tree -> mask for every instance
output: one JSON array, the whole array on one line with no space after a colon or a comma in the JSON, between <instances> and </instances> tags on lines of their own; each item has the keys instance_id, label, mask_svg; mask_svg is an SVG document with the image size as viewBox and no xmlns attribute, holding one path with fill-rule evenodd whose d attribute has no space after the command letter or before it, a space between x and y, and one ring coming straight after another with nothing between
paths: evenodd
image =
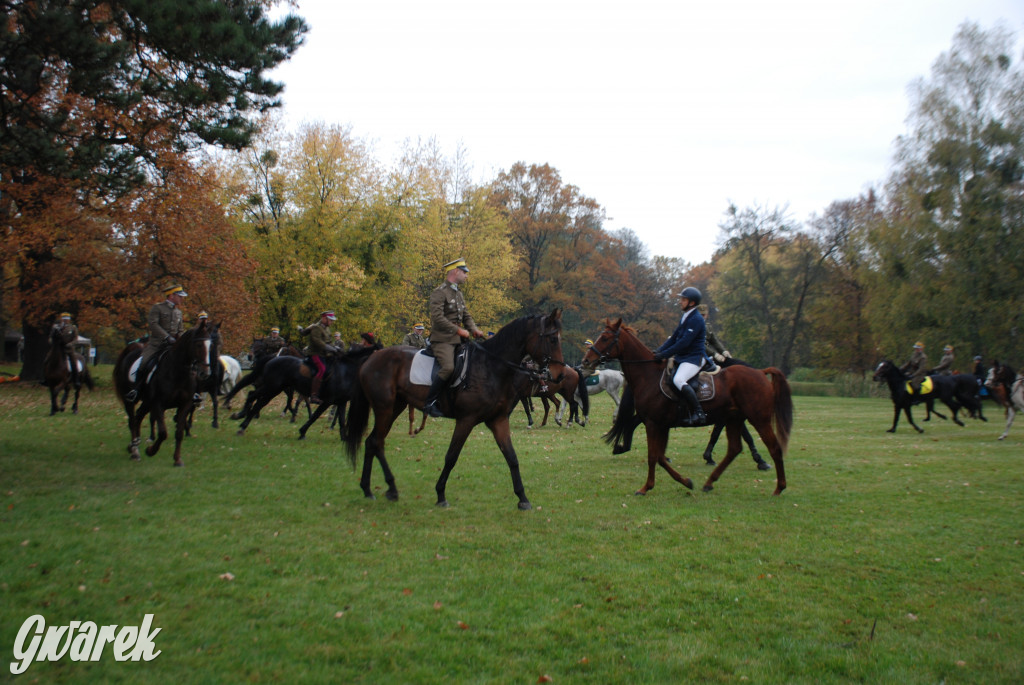
<instances>
[{"instance_id":1,"label":"tree","mask_svg":"<svg viewBox=\"0 0 1024 685\"><path fill-rule=\"evenodd\" d=\"M143 226L131 216L138 207L155 206L147 188L167 202L163 194L191 175L184 153L206 143L238 149L247 145L257 124L249 117L276 106L282 86L264 76L298 47L307 26L294 15L273 22L263 15L269 4L260 0L160 0L120 3L96 1L14 0L5 4L4 22L0 25L0 198L0 221L4 234L0 259L11 280L3 283L3 309L20 313L27 354L22 376L28 380L40 376L46 312L64 308L97 318L82 324L100 323L105 309L117 321L116 304L129 301L144 309L137 299L145 289L127 292L115 303L102 293L107 289L61 291L58 282L89 283L92 273L74 257L110 249L110 260L135 260L132 248L151 259L137 262L142 284L147 274L177 270L176 260L149 254L140 237L187 228L183 225ZM167 212L153 216L210 231L196 217ZM218 273L213 252L194 251L210 260L208 273ZM194 268L180 272L189 278L202 270ZM200 215L214 221L214 212Z\"/></svg>"},{"instance_id":2,"label":"tree","mask_svg":"<svg viewBox=\"0 0 1024 685\"><path fill-rule=\"evenodd\" d=\"M1003 27L984 32L976 24L965 23L957 30L951 50L935 60L930 80L920 79L911 88L910 131L899 139L897 163L888 187L883 221L870 237L877 264L872 311L884 345L905 348L913 338L929 336L978 353L1003 355L1019 350L1024 276L1024 139L1024 71L1014 59L1015 36Z\"/></svg>"}]
</instances>

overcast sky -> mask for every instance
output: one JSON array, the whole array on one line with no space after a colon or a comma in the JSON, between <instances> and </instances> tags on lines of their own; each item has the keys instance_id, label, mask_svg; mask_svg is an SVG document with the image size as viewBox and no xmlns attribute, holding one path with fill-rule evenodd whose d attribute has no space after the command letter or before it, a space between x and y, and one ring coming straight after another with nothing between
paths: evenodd
<instances>
[{"instance_id":1,"label":"overcast sky","mask_svg":"<svg viewBox=\"0 0 1024 685\"><path fill-rule=\"evenodd\" d=\"M999 21L1024 38L1024 0L713 1L495 0L299 0L298 12L311 27L304 47L272 76L286 84L284 115L291 125L309 121L351 125L354 135L374 143L379 161L389 163L403 139L434 138L450 156L461 144L473 168L474 180L485 181L517 162L549 165L608 211L607 229L631 228L655 255L676 256L697 264L710 258L720 238L719 226L730 201L740 206L789 207L790 216L803 222L836 200L851 199L886 177L895 138L906 131L907 85L917 77L929 77L933 60L949 49L958 26L969 19L990 30Z\"/></svg>"}]
</instances>

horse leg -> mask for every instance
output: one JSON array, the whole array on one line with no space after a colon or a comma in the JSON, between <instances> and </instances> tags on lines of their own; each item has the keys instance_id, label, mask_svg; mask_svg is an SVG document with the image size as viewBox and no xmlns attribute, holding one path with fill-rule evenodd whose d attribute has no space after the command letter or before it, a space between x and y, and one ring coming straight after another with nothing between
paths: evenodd
<instances>
[{"instance_id":1,"label":"horse leg","mask_svg":"<svg viewBox=\"0 0 1024 685\"><path fill-rule=\"evenodd\" d=\"M539 427L545 427L548 417L549 413L549 403L546 397L541 396L541 400L544 408L544 417Z\"/></svg>"},{"instance_id":2,"label":"horse leg","mask_svg":"<svg viewBox=\"0 0 1024 685\"><path fill-rule=\"evenodd\" d=\"M73 414L77 415L78 411L78 405L81 388L81 383L74 386L74 399L72 409Z\"/></svg>"},{"instance_id":3,"label":"horse leg","mask_svg":"<svg viewBox=\"0 0 1024 685\"><path fill-rule=\"evenodd\" d=\"M509 422L507 416L503 416L488 422L487 425L491 432L509 467L514 492L519 499L517 507L521 510L530 510L532 506L525 494L525 489L521 477L518 459L512 443ZM443 497L443 488L439 492L439 506ZM457 452L454 459L458 458Z\"/></svg>"},{"instance_id":4,"label":"horse leg","mask_svg":"<svg viewBox=\"0 0 1024 685\"><path fill-rule=\"evenodd\" d=\"M692 489L693 485L691 480L682 476L672 468L666 457L666 453L669 431L668 427L657 426L652 430L653 423L645 423L648 440L648 476L645 483L635 494L639 496L645 495L655 484L655 466L660 465L675 480L679 482L689 489Z\"/></svg>"},{"instance_id":5,"label":"horse leg","mask_svg":"<svg viewBox=\"0 0 1024 685\"><path fill-rule=\"evenodd\" d=\"M390 469L386 459L384 448L386 437L390 431L395 420L401 413L404 407L389 407L380 411L374 410L374 428L365 440L364 463L360 481L360 485L365 497L369 499L376 499L370 487L373 460L374 456L380 462L388 488L384 496L390 501L397 501L399 497L394 476Z\"/></svg>"},{"instance_id":6,"label":"horse leg","mask_svg":"<svg viewBox=\"0 0 1024 685\"><path fill-rule=\"evenodd\" d=\"M1007 436L1012 425L1015 417L1015 409L1012 404L1008 406L1006 412L1007 416L1007 420L1004 432L997 438L1000 440L1004 440Z\"/></svg>"},{"instance_id":7,"label":"horse leg","mask_svg":"<svg viewBox=\"0 0 1024 685\"><path fill-rule=\"evenodd\" d=\"M51 402L51 412L50 416L57 414L59 410L58 405L57 399L59 392L59 388L56 386L50 386Z\"/></svg>"},{"instance_id":8,"label":"horse leg","mask_svg":"<svg viewBox=\"0 0 1024 685\"><path fill-rule=\"evenodd\" d=\"M948 420L946 416L934 410L934 399L929 397L925 402L926 406L926 417L923 421L927 421L930 419L930 415L933 414L944 420Z\"/></svg>"},{"instance_id":9,"label":"horse leg","mask_svg":"<svg viewBox=\"0 0 1024 685\"><path fill-rule=\"evenodd\" d=\"M762 470L764 471L771 470L771 466L766 463L757 450L752 436L745 422L742 427L741 438L748 446L751 452L753 460L757 465L758 470Z\"/></svg>"},{"instance_id":10,"label":"horse leg","mask_svg":"<svg viewBox=\"0 0 1024 685\"><path fill-rule=\"evenodd\" d=\"M270 395L260 390L251 392L246 401L246 405L249 409L245 414L245 416L236 433L236 435L240 436L244 435L246 429L253 419L258 418L260 412L276 395Z\"/></svg>"},{"instance_id":11,"label":"horse leg","mask_svg":"<svg viewBox=\"0 0 1024 685\"><path fill-rule=\"evenodd\" d=\"M311 417L302 426L299 430L299 440L303 440L309 427L326 411L329 405L325 402L318 405Z\"/></svg>"},{"instance_id":12,"label":"horse leg","mask_svg":"<svg viewBox=\"0 0 1024 685\"><path fill-rule=\"evenodd\" d=\"M210 391L211 403L213 412L212 427L215 429L219 428L218 404L217 395L217 390L216 388Z\"/></svg>"},{"instance_id":13,"label":"horse leg","mask_svg":"<svg viewBox=\"0 0 1024 685\"><path fill-rule=\"evenodd\" d=\"M919 433L923 433L925 431L915 424L912 418L911 409L910 403L903 407L904 412L906 416L907 420L915 430Z\"/></svg>"},{"instance_id":14,"label":"horse leg","mask_svg":"<svg viewBox=\"0 0 1024 685\"><path fill-rule=\"evenodd\" d=\"M777 485L773 495L779 495L787 486L782 447L774 432L770 418L766 417L763 421L755 422L751 421L766 447L774 463L777 476ZM727 427L727 434L729 441L729 452L732 453L734 440L736 451L731 457L727 454L723 462L715 471L705 486L705 490L717 479L740 450L741 430L743 426L742 421L737 425L730 423Z\"/></svg>"},{"instance_id":15,"label":"horse leg","mask_svg":"<svg viewBox=\"0 0 1024 685\"><path fill-rule=\"evenodd\" d=\"M458 419L445 458L444 466L435 487L437 498L436 506L444 508L449 506L445 496L446 486L450 474L457 462L462 449L473 427L469 419ZM519 477L517 461L514 468L512 462L509 463L514 485ZM522 494L521 479L518 484L521 505L525 498ZM496 440L499 436L492 427ZM510 458L506 456L507 462Z\"/></svg>"},{"instance_id":16,"label":"horse leg","mask_svg":"<svg viewBox=\"0 0 1024 685\"><path fill-rule=\"evenodd\" d=\"M414 435L419 433L424 429L428 414L420 412L422 413L420 425L415 431Z\"/></svg>"},{"instance_id":17,"label":"horse leg","mask_svg":"<svg viewBox=\"0 0 1024 685\"><path fill-rule=\"evenodd\" d=\"M157 436L155 441L146 448L146 455L152 457L157 453L162 443L168 436L164 415L165 411L162 407L154 407L151 413L151 417L155 419L157 426Z\"/></svg>"},{"instance_id":18,"label":"horse leg","mask_svg":"<svg viewBox=\"0 0 1024 685\"><path fill-rule=\"evenodd\" d=\"M711 435L703 454L703 457L707 465L713 466L717 465L713 458L713 449L719 439L721 434L724 429L725 425L724 423L716 423L713 428Z\"/></svg>"},{"instance_id":19,"label":"horse leg","mask_svg":"<svg viewBox=\"0 0 1024 685\"><path fill-rule=\"evenodd\" d=\"M189 412L179 406L176 412L174 418L176 428L175 433L175 448L173 457L174 461L173 463L174 467L181 467L184 465L181 457L181 446L185 432L185 425L188 419ZM195 406L191 399L188 401L190 407Z\"/></svg>"},{"instance_id":20,"label":"horse leg","mask_svg":"<svg viewBox=\"0 0 1024 685\"><path fill-rule=\"evenodd\" d=\"M139 446L141 442L140 435L140 426L142 418L142 412L143 408L140 405L139 412L136 412L132 403L126 402L124 404L128 420L129 429L131 438L128 450L130 454L130 459L134 461L140 461Z\"/></svg>"}]
</instances>

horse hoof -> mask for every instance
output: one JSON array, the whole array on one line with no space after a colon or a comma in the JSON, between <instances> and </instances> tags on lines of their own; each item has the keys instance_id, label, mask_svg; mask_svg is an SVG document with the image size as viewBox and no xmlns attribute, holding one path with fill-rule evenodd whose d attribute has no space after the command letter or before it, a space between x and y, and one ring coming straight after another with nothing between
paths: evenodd
<instances>
[{"instance_id":1,"label":"horse hoof","mask_svg":"<svg viewBox=\"0 0 1024 685\"><path fill-rule=\"evenodd\" d=\"M386 500L394 502L399 500L399 493L395 490L388 490L385 494Z\"/></svg>"},{"instance_id":2,"label":"horse hoof","mask_svg":"<svg viewBox=\"0 0 1024 685\"><path fill-rule=\"evenodd\" d=\"M375 495L369 492L365 492L364 495L365 499L375 501L376 499Z\"/></svg>"},{"instance_id":3,"label":"horse hoof","mask_svg":"<svg viewBox=\"0 0 1024 685\"><path fill-rule=\"evenodd\" d=\"M709 484L705 484L702 488L703 493L704 492L710 492L713 490L713 486Z\"/></svg>"},{"instance_id":4,"label":"horse hoof","mask_svg":"<svg viewBox=\"0 0 1024 685\"><path fill-rule=\"evenodd\" d=\"M717 466L716 462L712 459L706 459L705 462L707 466Z\"/></svg>"},{"instance_id":5,"label":"horse hoof","mask_svg":"<svg viewBox=\"0 0 1024 685\"><path fill-rule=\"evenodd\" d=\"M136 454L132 454L134 455L130 455L130 460L133 461L137 462L141 461L141 457Z\"/></svg>"},{"instance_id":6,"label":"horse hoof","mask_svg":"<svg viewBox=\"0 0 1024 685\"><path fill-rule=\"evenodd\" d=\"M890 429L886 429L888 430L885 432L894 433L896 432L894 428Z\"/></svg>"},{"instance_id":7,"label":"horse hoof","mask_svg":"<svg viewBox=\"0 0 1024 685\"><path fill-rule=\"evenodd\" d=\"M298 440L302 441L303 440L305 439L305 435L304 433L300 433Z\"/></svg>"},{"instance_id":8,"label":"horse hoof","mask_svg":"<svg viewBox=\"0 0 1024 685\"><path fill-rule=\"evenodd\" d=\"M757 469L761 471L767 471L771 470L772 467L768 464L767 463L762 461L757 464Z\"/></svg>"},{"instance_id":9,"label":"horse hoof","mask_svg":"<svg viewBox=\"0 0 1024 685\"><path fill-rule=\"evenodd\" d=\"M518 504L518 509L522 511L531 510L533 505L528 501L520 501Z\"/></svg>"},{"instance_id":10,"label":"horse hoof","mask_svg":"<svg viewBox=\"0 0 1024 685\"><path fill-rule=\"evenodd\" d=\"M693 489L693 485L692 480L688 478L684 478L682 482L682 483L686 488L691 490Z\"/></svg>"},{"instance_id":11,"label":"horse hoof","mask_svg":"<svg viewBox=\"0 0 1024 685\"><path fill-rule=\"evenodd\" d=\"M438 500L436 504L437 508L447 508L449 507L449 503L445 500Z\"/></svg>"},{"instance_id":12,"label":"horse hoof","mask_svg":"<svg viewBox=\"0 0 1024 685\"><path fill-rule=\"evenodd\" d=\"M623 446L619 445L614 445L612 452L613 455L617 455L625 453L629 451L629 449Z\"/></svg>"},{"instance_id":13,"label":"horse hoof","mask_svg":"<svg viewBox=\"0 0 1024 685\"><path fill-rule=\"evenodd\" d=\"M175 461L177 462L174 462L173 466L177 468L178 467L182 467L184 466L183 462L179 461Z\"/></svg>"},{"instance_id":14,"label":"horse hoof","mask_svg":"<svg viewBox=\"0 0 1024 685\"><path fill-rule=\"evenodd\" d=\"M244 436L245 432L245 429L238 429L240 430L236 431L236 436Z\"/></svg>"},{"instance_id":15,"label":"horse hoof","mask_svg":"<svg viewBox=\"0 0 1024 685\"><path fill-rule=\"evenodd\" d=\"M634 496L646 496L646 492L639 490L634 493Z\"/></svg>"}]
</instances>

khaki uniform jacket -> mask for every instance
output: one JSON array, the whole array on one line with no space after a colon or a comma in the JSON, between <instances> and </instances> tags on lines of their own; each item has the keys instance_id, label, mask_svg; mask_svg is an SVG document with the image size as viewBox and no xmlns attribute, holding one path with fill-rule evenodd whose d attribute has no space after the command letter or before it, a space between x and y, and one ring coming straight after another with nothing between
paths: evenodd
<instances>
[{"instance_id":1,"label":"khaki uniform jacket","mask_svg":"<svg viewBox=\"0 0 1024 685\"><path fill-rule=\"evenodd\" d=\"M323 357L331 354L333 346L332 341L332 333L329 327L321 325L319 321L299 331L303 335L309 335L310 339L309 350L311 355L317 355Z\"/></svg>"},{"instance_id":2,"label":"khaki uniform jacket","mask_svg":"<svg viewBox=\"0 0 1024 685\"><path fill-rule=\"evenodd\" d=\"M65 351L71 354L74 350L73 345L78 336L78 331L76 326L70 322L66 324L58 324L55 326L60 332Z\"/></svg>"},{"instance_id":3,"label":"khaki uniform jacket","mask_svg":"<svg viewBox=\"0 0 1024 685\"><path fill-rule=\"evenodd\" d=\"M472 333L481 333L467 309L462 292L446 282L432 290L429 300L429 309L431 325L431 340L432 344L442 343L455 344L462 340L458 334L458 329L463 328Z\"/></svg>"},{"instance_id":4,"label":"khaki uniform jacket","mask_svg":"<svg viewBox=\"0 0 1024 685\"><path fill-rule=\"evenodd\" d=\"M900 369L900 370L911 375L911 380L919 381L928 375L927 357L923 350L915 349L910 358Z\"/></svg>"},{"instance_id":5,"label":"khaki uniform jacket","mask_svg":"<svg viewBox=\"0 0 1024 685\"><path fill-rule=\"evenodd\" d=\"M262 341L263 354L275 354L287 344L284 338L279 336L275 338L267 335Z\"/></svg>"},{"instance_id":6,"label":"khaki uniform jacket","mask_svg":"<svg viewBox=\"0 0 1024 685\"><path fill-rule=\"evenodd\" d=\"M941 375L952 375L951 365L954 360L954 354L951 352L946 352L941 359L939 365L932 370L933 373Z\"/></svg>"},{"instance_id":7,"label":"khaki uniform jacket","mask_svg":"<svg viewBox=\"0 0 1024 685\"><path fill-rule=\"evenodd\" d=\"M727 349L716 336L710 325L705 322L706 334L706 348L711 353L716 353L723 356Z\"/></svg>"},{"instance_id":8,"label":"khaki uniform jacket","mask_svg":"<svg viewBox=\"0 0 1024 685\"><path fill-rule=\"evenodd\" d=\"M411 346L420 349L426 348L426 341L423 335L414 333L409 333L404 336L401 344Z\"/></svg>"},{"instance_id":9,"label":"khaki uniform jacket","mask_svg":"<svg viewBox=\"0 0 1024 685\"><path fill-rule=\"evenodd\" d=\"M152 306L147 317L149 328L149 340L142 353L141 357L143 364L156 354L166 339L171 336L178 337L184 332L183 316L180 308L166 300Z\"/></svg>"}]
</instances>

